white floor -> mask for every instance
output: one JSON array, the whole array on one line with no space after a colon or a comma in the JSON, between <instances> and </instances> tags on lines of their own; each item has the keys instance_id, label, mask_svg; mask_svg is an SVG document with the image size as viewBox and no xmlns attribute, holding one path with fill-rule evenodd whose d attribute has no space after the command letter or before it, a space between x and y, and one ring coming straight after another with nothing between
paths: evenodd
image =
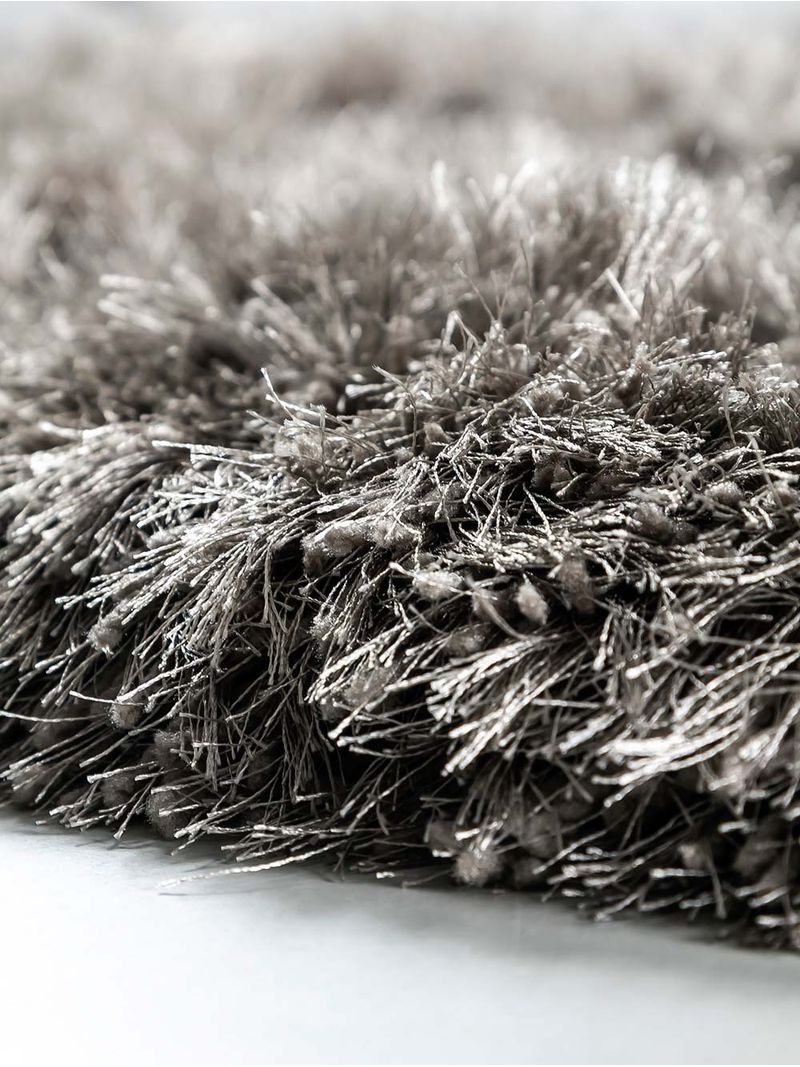
<instances>
[{"instance_id":1,"label":"white floor","mask_svg":"<svg viewBox=\"0 0 800 1067\"><path fill-rule=\"evenodd\" d=\"M195 882L165 891L158 883L198 869L198 857L172 858L161 844L112 845L104 834L76 834L34 827L26 816L0 811L0 913L3 917L0 975L0 1047L4 1063L114 1064L215 1063L579 1063L791 1063L797 1061L800 957L743 951L705 941L698 932L659 922L590 923L557 905L541 906L522 896L414 889L367 881L331 881L317 870L297 869Z\"/></svg>"}]
</instances>

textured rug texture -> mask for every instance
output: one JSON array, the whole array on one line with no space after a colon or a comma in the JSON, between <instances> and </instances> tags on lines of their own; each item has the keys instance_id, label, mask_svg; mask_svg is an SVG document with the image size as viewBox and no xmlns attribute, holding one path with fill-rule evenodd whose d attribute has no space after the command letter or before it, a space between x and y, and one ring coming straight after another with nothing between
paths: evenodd
<instances>
[{"instance_id":1,"label":"textured rug texture","mask_svg":"<svg viewBox=\"0 0 800 1067\"><path fill-rule=\"evenodd\" d=\"M313 857L413 881L435 877L573 899L595 916L664 910L716 922L722 932L776 946L800 945L800 384L800 100L797 25L740 42L733 34L600 33L583 20L544 32L531 14L522 27L410 20L370 32L269 34L255 23L236 34L187 24L78 34L12 51L0 71L0 764L5 797L74 828L105 824L117 835L144 819L179 848L212 834L230 865L250 870Z\"/></svg>"}]
</instances>

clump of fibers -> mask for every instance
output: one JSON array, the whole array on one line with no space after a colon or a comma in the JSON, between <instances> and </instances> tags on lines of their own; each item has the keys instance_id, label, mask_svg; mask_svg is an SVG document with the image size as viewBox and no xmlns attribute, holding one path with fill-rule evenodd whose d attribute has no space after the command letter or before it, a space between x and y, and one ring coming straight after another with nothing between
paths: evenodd
<instances>
[{"instance_id":1,"label":"clump of fibers","mask_svg":"<svg viewBox=\"0 0 800 1067\"><path fill-rule=\"evenodd\" d=\"M43 62L4 68L0 276L4 314L0 360L0 766L7 796L70 827L108 826L117 834L143 820L181 847L207 835L224 842L227 861L250 869L313 856L382 873L426 870L474 886L501 886L572 899L600 918L635 909L717 919L722 930L769 945L796 946L800 937L800 488L800 205L783 131L798 102L770 103L755 144L731 136L720 112L694 145L682 64L652 66L656 87L623 62L595 102L570 96L575 64L545 54L523 67L502 62L521 42L503 38L469 94L449 66L419 79L367 39L353 52L272 55L250 39L233 46L190 35L169 43L133 34L53 46ZM749 76L778 84L779 57ZM481 37L465 38L463 55L482 54Z\"/></svg>"}]
</instances>

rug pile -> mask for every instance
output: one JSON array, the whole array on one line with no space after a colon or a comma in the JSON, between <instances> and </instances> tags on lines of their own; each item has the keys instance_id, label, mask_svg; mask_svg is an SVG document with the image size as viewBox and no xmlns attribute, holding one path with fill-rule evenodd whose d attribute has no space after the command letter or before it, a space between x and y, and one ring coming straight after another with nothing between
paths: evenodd
<instances>
[{"instance_id":1,"label":"rug pile","mask_svg":"<svg viewBox=\"0 0 800 1067\"><path fill-rule=\"evenodd\" d=\"M143 26L67 37L17 51L3 67L0 121L0 768L8 797L72 828L107 825L118 835L144 819L180 847L212 834L233 866L255 869L313 857L414 881L434 876L573 899L596 916L663 910L718 920L720 931L775 946L800 945L800 215L796 32L785 29L746 50L726 35L665 50L657 34L587 49L589 29L544 33L532 15L523 29L404 22L396 29L297 39Z\"/></svg>"}]
</instances>

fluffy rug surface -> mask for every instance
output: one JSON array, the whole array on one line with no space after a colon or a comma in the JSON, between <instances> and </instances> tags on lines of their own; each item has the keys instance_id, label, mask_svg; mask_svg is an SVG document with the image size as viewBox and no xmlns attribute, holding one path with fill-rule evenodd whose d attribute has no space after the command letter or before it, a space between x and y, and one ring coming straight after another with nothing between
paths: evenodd
<instances>
[{"instance_id":1,"label":"fluffy rug surface","mask_svg":"<svg viewBox=\"0 0 800 1067\"><path fill-rule=\"evenodd\" d=\"M187 26L82 33L14 51L0 73L0 767L7 796L73 828L107 824L117 835L144 818L179 847L213 834L231 863L249 870L314 856L410 880L438 877L572 898L602 918L634 908L718 919L720 930L781 947L800 941L800 385L800 156L796 26L742 48L731 37L627 32L596 47L583 23L543 31L531 14L523 26L403 22L392 30L285 36Z\"/></svg>"}]
</instances>

